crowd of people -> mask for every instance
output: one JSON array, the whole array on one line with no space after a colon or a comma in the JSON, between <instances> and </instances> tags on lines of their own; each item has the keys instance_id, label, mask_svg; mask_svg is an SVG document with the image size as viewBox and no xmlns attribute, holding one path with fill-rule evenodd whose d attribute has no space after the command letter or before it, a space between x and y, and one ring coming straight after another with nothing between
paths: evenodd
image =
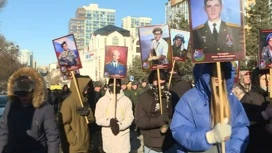
<instances>
[{"instance_id":1,"label":"crowd of people","mask_svg":"<svg viewBox=\"0 0 272 153\"><path fill-rule=\"evenodd\" d=\"M222 79L218 78L215 63L198 64L194 65L194 87L191 82L183 80L177 69L172 72L164 70L152 70L148 77L131 82L127 79L116 79L110 78L108 83L103 86L101 82L92 80L89 76L76 75L69 86L64 85L61 91L44 89L43 79L34 69L25 67L14 72L9 79L7 91L9 99L0 122L0 152L7 153L44 153L48 152L53 153L61 152L66 153L129 153L131 149L131 138L130 131L134 131L143 136L143 146L142 150L146 153L190 153L194 152L219 153L224 149L228 153L269 153L272 149L272 125L269 121L272 117L272 109L269 96L269 70L256 68L252 71L239 71L239 83L234 83L235 70L230 62L221 63ZM220 83L223 91L219 94ZM171 75L171 84L168 83ZM127 88L130 83L132 88ZM224 142L225 147L221 148Z\"/></svg>"}]
</instances>

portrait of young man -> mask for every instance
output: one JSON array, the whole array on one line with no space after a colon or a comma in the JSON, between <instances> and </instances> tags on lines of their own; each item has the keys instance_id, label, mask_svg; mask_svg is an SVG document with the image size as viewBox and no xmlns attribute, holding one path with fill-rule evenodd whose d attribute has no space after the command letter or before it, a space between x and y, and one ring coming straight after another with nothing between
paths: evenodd
<instances>
[{"instance_id":1,"label":"portrait of young man","mask_svg":"<svg viewBox=\"0 0 272 153\"><path fill-rule=\"evenodd\" d=\"M171 47L170 38L169 28L168 25L153 25L155 26L140 27L139 30L139 35L141 52L142 66L145 70L149 69L164 68L171 67L172 63L172 55L170 47Z\"/></svg>"},{"instance_id":2,"label":"portrait of young man","mask_svg":"<svg viewBox=\"0 0 272 153\"><path fill-rule=\"evenodd\" d=\"M225 1L219 0L204 0L200 3L199 1L193 0L190 3L190 13L192 20L192 24L193 39L192 48L193 60L199 62L222 61L236 60L244 57L244 29L242 24L241 7L240 1L234 0ZM225 53L227 54L220 54Z\"/></svg>"},{"instance_id":3,"label":"portrait of young man","mask_svg":"<svg viewBox=\"0 0 272 153\"><path fill-rule=\"evenodd\" d=\"M106 47L105 60L105 67L104 76L107 77L111 77L122 78L126 76L127 66L127 47L109 46Z\"/></svg>"},{"instance_id":4,"label":"portrait of young man","mask_svg":"<svg viewBox=\"0 0 272 153\"><path fill-rule=\"evenodd\" d=\"M73 34L69 34L71 35L64 36L53 40L53 44L55 49L56 54L59 65L62 69L66 69L70 71L73 70L77 70L80 68L82 68L80 57L78 52L75 40Z\"/></svg>"}]
</instances>

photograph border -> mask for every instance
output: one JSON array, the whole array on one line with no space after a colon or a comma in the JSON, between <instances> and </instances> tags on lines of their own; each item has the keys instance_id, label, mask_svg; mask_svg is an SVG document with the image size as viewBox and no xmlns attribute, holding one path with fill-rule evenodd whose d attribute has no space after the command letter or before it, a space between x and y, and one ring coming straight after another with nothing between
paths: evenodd
<instances>
[{"instance_id":1,"label":"photograph border","mask_svg":"<svg viewBox=\"0 0 272 153\"><path fill-rule=\"evenodd\" d=\"M138 28L138 34L140 47L140 51L141 57L140 55L141 62L141 66L143 71L153 70L158 69L167 69L172 68L173 64L173 60L172 47L170 31L170 26L167 24L160 24L156 25L152 25L144 26ZM169 64L153 64L155 65L149 64L152 62L144 61L143 58L143 46L142 41L144 40L141 36L141 29L149 29L157 27L165 27L163 26L167 27L168 31L168 37L164 37L169 39L168 46L168 56L167 58L169 62L167 63ZM151 40L150 46L151 46L152 42ZM153 35L152 32L151 34Z\"/></svg>"},{"instance_id":2,"label":"photograph border","mask_svg":"<svg viewBox=\"0 0 272 153\"><path fill-rule=\"evenodd\" d=\"M199 55L195 54L194 37L193 29L194 29L192 25L193 21L192 20L192 6L191 1L188 1L189 16L190 18L189 22L190 24L190 29L191 49L192 63L196 64L199 63L205 63L224 62L231 61L244 60L246 56L246 52L245 35L244 14L243 7L243 1L241 0L239 1L240 5L240 10L239 15L240 13L241 32L243 34L240 34L241 38L242 38L241 43L241 51L236 52L228 52L210 53L206 58L204 54L202 56L201 54ZM204 3L204 0L200 2ZM224 3L224 0L222 0L222 3Z\"/></svg>"}]
</instances>

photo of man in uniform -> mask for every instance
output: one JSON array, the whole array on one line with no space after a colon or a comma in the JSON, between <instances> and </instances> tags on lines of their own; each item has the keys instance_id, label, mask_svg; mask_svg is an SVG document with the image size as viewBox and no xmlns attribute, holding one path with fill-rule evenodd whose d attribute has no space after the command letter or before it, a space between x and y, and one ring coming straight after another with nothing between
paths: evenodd
<instances>
[{"instance_id":1,"label":"photo of man in uniform","mask_svg":"<svg viewBox=\"0 0 272 153\"><path fill-rule=\"evenodd\" d=\"M153 64L168 64L168 58L167 60L168 50L168 44L162 37L163 30L159 27L153 29L154 40L152 40L151 52L150 52L149 56L148 61L152 61Z\"/></svg>"},{"instance_id":2,"label":"photo of man in uniform","mask_svg":"<svg viewBox=\"0 0 272 153\"><path fill-rule=\"evenodd\" d=\"M199 51L203 51L204 54L209 53L221 53L225 52L232 53L237 52L242 50L242 40L243 36L242 31L243 33L241 26L232 23L228 23L222 20L221 18L221 14L223 7L222 0L204 0L204 9L207 15L208 19L205 23L198 26L193 29L193 49L195 53Z\"/></svg>"},{"instance_id":3,"label":"photo of man in uniform","mask_svg":"<svg viewBox=\"0 0 272 153\"><path fill-rule=\"evenodd\" d=\"M109 74L110 75L122 75L122 76L126 75L126 69L125 65L119 62L120 56L120 51L118 50L113 50L111 56L112 56L112 60L110 62L106 63L105 68L105 73Z\"/></svg>"},{"instance_id":4,"label":"photo of man in uniform","mask_svg":"<svg viewBox=\"0 0 272 153\"><path fill-rule=\"evenodd\" d=\"M186 50L184 46L185 42L184 37L182 34L176 34L173 40L172 50L173 52L173 59L176 60L181 60L181 59L185 60L187 56L188 51Z\"/></svg>"},{"instance_id":5,"label":"photo of man in uniform","mask_svg":"<svg viewBox=\"0 0 272 153\"><path fill-rule=\"evenodd\" d=\"M66 41L63 41L62 45L61 43L61 47L63 48L63 50L59 56L59 58L58 56L60 66L77 66L78 64L78 60L76 54L75 55L74 51L70 50L69 49Z\"/></svg>"}]
</instances>

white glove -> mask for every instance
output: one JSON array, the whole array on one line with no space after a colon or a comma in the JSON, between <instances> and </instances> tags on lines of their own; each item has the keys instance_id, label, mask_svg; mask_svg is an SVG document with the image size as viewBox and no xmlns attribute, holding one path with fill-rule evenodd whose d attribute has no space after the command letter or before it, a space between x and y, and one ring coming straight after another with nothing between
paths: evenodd
<instances>
[{"instance_id":1,"label":"white glove","mask_svg":"<svg viewBox=\"0 0 272 153\"><path fill-rule=\"evenodd\" d=\"M206 138L208 143L211 144L220 143L225 141L229 139L231 135L231 127L228 123L229 119L227 118L225 118L223 122L224 123L217 123L214 128L206 133Z\"/></svg>"}]
</instances>

